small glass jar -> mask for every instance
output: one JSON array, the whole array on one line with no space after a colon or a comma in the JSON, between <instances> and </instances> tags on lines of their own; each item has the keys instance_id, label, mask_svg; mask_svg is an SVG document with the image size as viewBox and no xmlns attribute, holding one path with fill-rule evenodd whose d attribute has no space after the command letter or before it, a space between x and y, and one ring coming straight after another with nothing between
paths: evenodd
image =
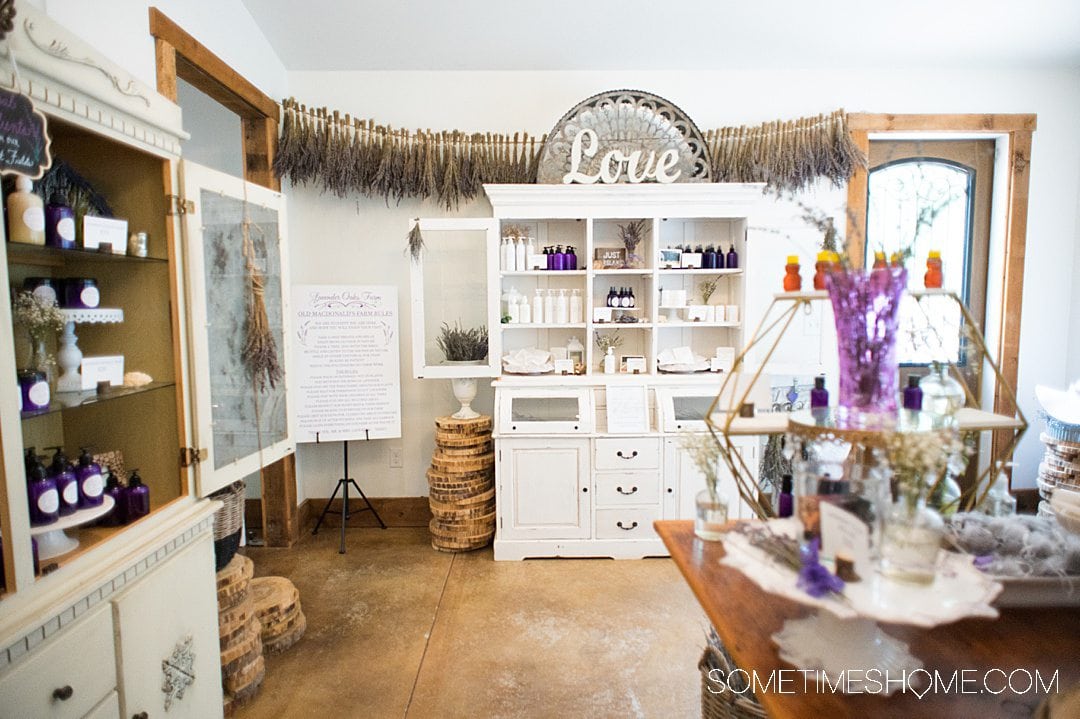
<instances>
[{"instance_id":1,"label":"small glass jar","mask_svg":"<svg viewBox=\"0 0 1080 719\"><path fill-rule=\"evenodd\" d=\"M96 309L100 303L100 294L95 278L69 278L64 281L64 307L72 309Z\"/></svg>"},{"instance_id":2,"label":"small glass jar","mask_svg":"<svg viewBox=\"0 0 1080 719\"><path fill-rule=\"evenodd\" d=\"M26 369L18 371L18 382L20 389L22 405L22 410L27 412L38 411L48 408L50 403L50 389L46 373L35 369Z\"/></svg>"},{"instance_id":3,"label":"small glass jar","mask_svg":"<svg viewBox=\"0 0 1080 719\"><path fill-rule=\"evenodd\" d=\"M922 409L937 415L951 417L966 404L966 396L962 385L949 375L947 366L934 362L930 374L921 380L919 385L922 391Z\"/></svg>"},{"instance_id":4,"label":"small glass jar","mask_svg":"<svg viewBox=\"0 0 1080 719\"><path fill-rule=\"evenodd\" d=\"M126 253L130 256L143 258L147 257L148 251L148 236L146 232L139 232L130 234Z\"/></svg>"},{"instance_id":5,"label":"small glass jar","mask_svg":"<svg viewBox=\"0 0 1080 719\"><path fill-rule=\"evenodd\" d=\"M695 498L696 509L694 534L698 537L705 540L714 541L721 540L728 521L728 502L726 497L709 489L705 489L698 492Z\"/></svg>"},{"instance_id":6,"label":"small glass jar","mask_svg":"<svg viewBox=\"0 0 1080 719\"><path fill-rule=\"evenodd\" d=\"M38 300L47 304L58 305L60 298L58 290L61 282L48 277L27 277L23 283L23 289L32 293Z\"/></svg>"},{"instance_id":7,"label":"small glass jar","mask_svg":"<svg viewBox=\"0 0 1080 719\"><path fill-rule=\"evenodd\" d=\"M928 507L922 499L913 502L902 496L897 502L893 503L885 519L881 555L881 568L884 575L892 579L919 584L931 584L936 574L937 559L944 533L944 523L939 513Z\"/></svg>"}]
</instances>

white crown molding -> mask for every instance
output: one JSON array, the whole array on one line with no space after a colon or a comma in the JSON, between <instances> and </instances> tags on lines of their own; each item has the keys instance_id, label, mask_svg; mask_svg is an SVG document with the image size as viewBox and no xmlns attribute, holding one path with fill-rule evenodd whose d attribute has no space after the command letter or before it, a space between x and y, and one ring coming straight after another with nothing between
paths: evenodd
<instances>
[{"instance_id":1,"label":"white crown molding","mask_svg":"<svg viewBox=\"0 0 1080 719\"><path fill-rule=\"evenodd\" d=\"M166 157L174 157L180 155L180 140L189 138L182 128L180 107L147 86L29 3L18 1L14 30L5 37L7 48L14 52L15 66L8 51L0 61L0 85L10 89L16 88L33 99L35 106L46 114Z\"/></svg>"},{"instance_id":2,"label":"white crown molding","mask_svg":"<svg viewBox=\"0 0 1080 719\"><path fill-rule=\"evenodd\" d=\"M531 217L564 218L608 217L744 217L760 211L763 201L772 201L763 195L764 183L703 183L582 185L496 184L484 185L496 218L526 218Z\"/></svg>"}]
</instances>

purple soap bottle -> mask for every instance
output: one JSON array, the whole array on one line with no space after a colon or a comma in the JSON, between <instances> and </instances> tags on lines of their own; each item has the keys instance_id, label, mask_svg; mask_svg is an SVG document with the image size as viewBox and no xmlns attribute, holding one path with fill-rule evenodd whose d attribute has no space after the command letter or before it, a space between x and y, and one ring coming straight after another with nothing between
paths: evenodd
<instances>
[{"instance_id":1,"label":"purple soap bottle","mask_svg":"<svg viewBox=\"0 0 1080 719\"><path fill-rule=\"evenodd\" d=\"M147 515L150 509L149 488L141 480L136 470L132 470L124 494L125 516L124 521L129 522L134 521Z\"/></svg>"},{"instance_id":2,"label":"purple soap bottle","mask_svg":"<svg viewBox=\"0 0 1080 719\"><path fill-rule=\"evenodd\" d=\"M114 473L110 473L107 479L104 494L113 498L114 502L113 508L98 522L102 526L120 526L126 522L126 513L125 490Z\"/></svg>"},{"instance_id":3,"label":"purple soap bottle","mask_svg":"<svg viewBox=\"0 0 1080 719\"><path fill-rule=\"evenodd\" d=\"M76 470L76 476L78 480L80 497L79 504L80 508L98 507L103 503L103 495L104 485L101 468L93 459L87 448L82 448L79 458L79 464Z\"/></svg>"},{"instance_id":4,"label":"purple soap bottle","mask_svg":"<svg viewBox=\"0 0 1080 719\"><path fill-rule=\"evenodd\" d=\"M793 484L792 475L785 473L782 477L781 491L778 500L778 517L783 518L791 517L793 514L793 499L792 488Z\"/></svg>"},{"instance_id":5,"label":"purple soap bottle","mask_svg":"<svg viewBox=\"0 0 1080 719\"><path fill-rule=\"evenodd\" d=\"M732 242L726 257L726 267L729 269L734 269L739 267L739 258Z\"/></svg>"},{"instance_id":6,"label":"purple soap bottle","mask_svg":"<svg viewBox=\"0 0 1080 719\"><path fill-rule=\"evenodd\" d=\"M559 271L565 270L565 254L561 245L557 245L554 253L552 256L552 270Z\"/></svg>"},{"instance_id":7,"label":"purple soap bottle","mask_svg":"<svg viewBox=\"0 0 1080 719\"><path fill-rule=\"evenodd\" d=\"M46 448L55 450L49 470L49 476L54 480L59 496L59 516L69 516L79 509L79 484L73 468L62 448L58 446Z\"/></svg>"},{"instance_id":8,"label":"purple soap bottle","mask_svg":"<svg viewBox=\"0 0 1080 719\"><path fill-rule=\"evenodd\" d=\"M829 402L829 395L828 391L825 387L825 378L823 375L815 378L815 384L810 394L810 407L812 411L819 410L824 410L828 408Z\"/></svg>"},{"instance_id":9,"label":"purple soap bottle","mask_svg":"<svg viewBox=\"0 0 1080 719\"><path fill-rule=\"evenodd\" d=\"M915 375L908 375L908 386L904 389L902 403L904 408L909 410L918 411L922 409L923 392L919 386L921 377Z\"/></svg>"},{"instance_id":10,"label":"purple soap bottle","mask_svg":"<svg viewBox=\"0 0 1080 719\"><path fill-rule=\"evenodd\" d=\"M28 448L26 454L25 462L27 470L27 489L30 519L30 525L34 527L43 526L54 523L59 519L59 508L60 502L55 482L47 476L46 469L35 454L34 448Z\"/></svg>"},{"instance_id":11,"label":"purple soap bottle","mask_svg":"<svg viewBox=\"0 0 1080 719\"><path fill-rule=\"evenodd\" d=\"M574 246L568 246L565 255L565 269L572 271L577 270L577 258Z\"/></svg>"}]
</instances>

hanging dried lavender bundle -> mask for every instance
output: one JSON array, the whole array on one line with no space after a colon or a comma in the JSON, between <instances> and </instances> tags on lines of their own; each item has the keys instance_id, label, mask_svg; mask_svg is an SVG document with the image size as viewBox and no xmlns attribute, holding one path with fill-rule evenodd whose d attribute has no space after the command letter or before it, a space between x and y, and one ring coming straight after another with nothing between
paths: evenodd
<instances>
[{"instance_id":1,"label":"hanging dried lavender bundle","mask_svg":"<svg viewBox=\"0 0 1080 719\"><path fill-rule=\"evenodd\" d=\"M243 250L245 255L249 294L245 327L245 340L242 352L242 359L258 391L265 390L267 383L273 389L284 374L278 358L276 342L269 324L265 300L265 275L256 267L254 247L249 234L249 222L246 218L243 225Z\"/></svg>"},{"instance_id":2,"label":"hanging dried lavender bundle","mask_svg":"<svg viewBox=\"0 0 1080 719\"><path fill-rule=\"evenodd\" d=\"M424 241L420 229L418 219L407 236L408 250L410 255L414 262L419 261L424 245Z\"/></svg>"}]
</instances>

